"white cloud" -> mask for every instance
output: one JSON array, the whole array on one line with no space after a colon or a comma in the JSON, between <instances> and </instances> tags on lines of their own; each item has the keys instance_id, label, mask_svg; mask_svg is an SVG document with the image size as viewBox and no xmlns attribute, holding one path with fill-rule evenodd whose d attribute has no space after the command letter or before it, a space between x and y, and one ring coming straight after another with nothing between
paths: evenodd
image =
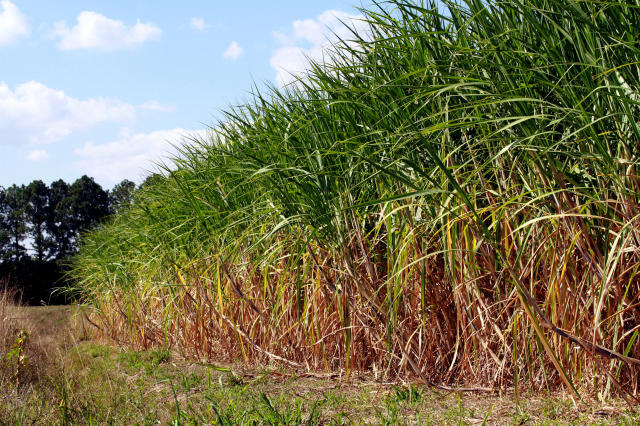
<instances>
[{"instance_id":1,"label":"white cloud","mask_svg":"<svg viewBox=\"0 0 640 426\"><path fill-rule=\"evenodd\" d=\"M48 158L48 153L44 150L34 150L30 152L29 153L26 158L31 161L38 162L42 161L46 161Z\"/></svg>"},{"instance_id":2,"label":"white cloud","mask_svg":"<svg viewBox=\"0 0 640 426\"><path fill-rule=\"evenodd\" d=\"M199 18L193 17L190 20L190 25L192 29L200 31L204 31L208 26L205 22L203 18Z\"/></svg>"},{"instance_id":3,"label":"white cloud","mask_svg":"<svg viewBox=\"0 0 640 426\"><path fill-rule=\"evenodd\" d=\"M131 105L117 100L107 99L100 97L83 100L72 98L60 90L52 89L39 82L31 81L19 85L13 90L4 82L0 82L0 144L38 144L55 142L61 140L76 130L87 129L98 124L106 122L126 122L132 120L135 116L135 108Z\"/></svg>"},{"instance_id":4,"label":"white cloud","mask_svg":"<svg viewBox=\"0 0 640 426\"><path fill-rule=\"evenodd\" d=\"M108 18L98 13L90 11L83 11L78 15L76 25L71 28L68 27L66 22L58 22L54 24L53 38L59 38L58 47L62 50L93 49L111 51L132 47L147 41L159 40L163 31L151 23L141 23L139 18L134 26L128 27L121 21Z\"/></svg>"},{"instance_id":5,"label":"white cloud","mask_svg":"<svg viewBox=\"0 0 640 426\"><path fill-rule=\"evenodd\" d=\"M289 34L277 33L276 38L280 40L282 46L273 53L269 63L276 72L276 81L278 85L283 86L292 82L308 68L309 59L321 62L324 58L324 54L329 47L339 39L348 40L354 38L350 27L360 34L365 34L368 27L362 19L362 15L355 15L335 10L327 10L314 19L297 20L293 22L291 30Z\"/></svg>"},{"instance_id":6,"label":"white cloud","mask_svg":"<svg viewBox=\"0 0 640 426\"><path fill-rule=\"evenodd\" d=\"M233 41L232 41L227 48L223 54L224 57L235 61L236 60L243 54L243 49L239 46L237 42Z\"/></svg>"},{"instance_id":7,"label":"white cloud","mask_svg":"<svg viewBox=\"0 0 640 426\"><path fill-rule=\"evenodd\" d=\"M190 131L180 128L155 131L150 133L132 133L127 129L123 129L120 136L117 140L101 144L96 144L88 141L83 147L76 149L75 153L79 159L74 163L81 173L89 174L98 180L110 184L114 184L121 181L125 178L139 182L146 176L149 171L155 169L155 163L175 154L175 150L172 145L181 142L185 137L197 135L204 138L206 131Z\"/></svg>"},{"instance_id":8,"label":"white cloud","mask_svg":"<svg viewBox=\"0 0 640 426\"><path fill-rule=\"evenodd\" d=\"M150 100L140 105L140 109L148 111L159 112L174 112L176 109L175 105L169 104L163 104L155 100Z\"/></svg>"},{"instance_id":9,"label":"white cloud","mask_svg":"<svg viewBox=\"0 0 640 426\"><path fill-rule=\"evenodd\" d=\"M8 45L14 43L17 39L30 33L30 27L26 18L17 7L11 1L4 0L0 2L0 7L2 10L0 13L0 45Z\"/></svg>"}]
</instances>

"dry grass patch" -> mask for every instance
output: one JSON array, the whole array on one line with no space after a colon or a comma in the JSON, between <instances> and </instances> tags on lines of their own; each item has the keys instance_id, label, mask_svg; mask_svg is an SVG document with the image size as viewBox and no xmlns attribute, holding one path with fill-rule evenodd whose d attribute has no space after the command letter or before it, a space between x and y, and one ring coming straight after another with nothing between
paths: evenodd
<instances>
[{"instance_id":1,"label":"dry grass patch","mask_svg":"<svg viewBox=\"0 0 640 426\"><path fill-rule=\"evenodd\" d=\"M69 349L90 337L90 331L86 326L80 314L80 308L71 306L49 306L31 307L21 306L20 292L6 287L0 293L0 388L4 391L0 392L0 420L12 422L26 423L53 421L56 417L43 416L46 405L55 404L60 400L58 392L61 388L58 383L64 375L66 354ZM30 416L24 417L27 412Z\"/></svg>"}]
</instances>

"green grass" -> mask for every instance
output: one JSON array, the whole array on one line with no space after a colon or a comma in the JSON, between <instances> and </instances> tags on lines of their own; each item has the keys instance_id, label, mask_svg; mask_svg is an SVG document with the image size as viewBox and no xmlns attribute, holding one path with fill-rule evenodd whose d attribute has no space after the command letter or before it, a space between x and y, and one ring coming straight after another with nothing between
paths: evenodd
<instances>
[{"instance_id":1,"label":"green grass","mask_svg":"<svg viewBox=\"0 0 640 426\"><path fill-rule=\"evenodd\" d=\"M400 398L392 387L369 382L331 382L298 378L293 374L290 379L267 375L257 381L252 375L235 377L208 367L177 361L156 364L152 352L122 352L118 349L91 343L82 343L65 356L66 371L53 371L51 376L19 394L6 394L0 403L0 418L7 424L56 423L61 422L111 424L154 424L158 423L203 424L219 423L224 424L359 424L363 422L395 424L466 424L487 418L495 422L517 423L526 418L528 424L551 421L561 424L581 424L599 419L608 424L638 421L637 415L627 413L619 406L610 414L602 417L573 410L564 399L549 398L526 407L526 414L516 414L509 397L439 394L428 388L421 388L422 398L412 401ZM492 417L491 405L501 405L501 412ZM561 409L546 408L562 402Z\"/></svg>"},{"instance_id":2,"label":"green grass","mask_svg":"<svg viewBox=\"0 0 640 426\"><path fill-rule=\"evenodd\" d=\"M80 298L97 309L94 318L106 336L137 348L165 347L186 357L337 372L346 376L365 371L385 379L412 378L437 383L471 383L518 392L565 389L577 399L599 395L604 399L638 389L640 375L632 363L640 357L636 327L640 306L640 238L639 129L640 103L640 5L639 1L551 0L432 2L393 0L362 10L368 30L338 43L293 86L255 91L248 103L227 110L223 121L212 125L209 137L187 141L155 178L138 193L132 208L85 236L73 270Z\"/></svg>"}]
</instances>

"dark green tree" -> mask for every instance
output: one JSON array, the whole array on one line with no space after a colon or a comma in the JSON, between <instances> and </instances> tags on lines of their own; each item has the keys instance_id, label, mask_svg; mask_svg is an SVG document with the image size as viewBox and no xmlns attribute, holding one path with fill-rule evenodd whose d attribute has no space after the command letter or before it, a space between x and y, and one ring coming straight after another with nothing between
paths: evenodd
<instances>
[{"instance_id":1,"label":"dark green tree","mask_svg":"<svg viewBox=\"0 0 640 426\"><path fill-rule=\"evenodd\" d=\"M49 200L47 224L47 232L50 238L50 256L59 259L66 257L74 252L74 233L72 223L73 219L71 201L69 197L69 186L64 180L60 179L51 184L49 194Z\"/></svg>"},{"instance_id":2,"label":"dark green tree","mask_svg":"<svg viewBox=\"0 0 640 426\"><path fill-rule=\"evenodd\" d=\"M8 205L6 202L6 191L4 187L0 187L0 261L4 260L7 254L10 247L10 233L8 219L8 214L9 212Z\"/></svg>"},{"instance_id":3,"label":"dark green tree","mask_svg":"<svg viewBox=\"0 0 640 426\"><path fill-rule=\"evenodd\" d=\"M109 198L111 210L114 213L118 213L128 206L132 204L133 200L133 195L135 191L136 187L135 183L126 179L114 186L112 190L109 193Z\"/></svg>"},{"instance_id":4,"label":"dark green tree","mask_svg":"<svg viewBox=\"0 0 640 426\"><path fill-rule=\"evenodd\" d=\"M72 221L72 227L75 239L79 236L80 232L87 230L97 225L110 213L108 193L90 177L84 175L73 183L69 189L69 197L71 205Z\"/></svg>"},{"instance_id":5,"label":"dark green tree","mask_svg":"<svg viewBox=\"0 0 640 426\"><path fill-rule=\"evenodd\" d=\"M5 190L4 203L2 210L6 212L6 225L10 240L8 249L5 255L5 259L19 261L26 256L26 249L23 244L27 235L26 212L27 203L26 190L25 186L13 185Z\"/></svg>"},{"instance_id":6,"label":"dark green tree","mask_svg":"<svg viewBox=\"0 0 640 426\"><path fill-rule=\"evenodd\" d=\"M33 248L35 251L37 260L41 262L47 258L48 251L50 244L46 232L49 213L49 201L50 191L49 187L40 180L35 180L26 187L26 206L25 210L28 234L32 241Z\"/></svg>"}]
</instances>

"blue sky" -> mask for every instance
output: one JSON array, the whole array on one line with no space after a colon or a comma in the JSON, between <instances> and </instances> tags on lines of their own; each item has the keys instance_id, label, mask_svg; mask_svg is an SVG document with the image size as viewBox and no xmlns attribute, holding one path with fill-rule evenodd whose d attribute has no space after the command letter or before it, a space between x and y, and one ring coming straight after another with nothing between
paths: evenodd
<instances>
[{"instance_id":1,"label":"blue sky","mask_svg":"<svg viewBox=\"0 0 640 426\"><path fill-rule=\"evenodd\" d=\"M260 87L267 83L282 85L290 81L289 75L304 68L304 55L319 57L332 30L341 33L339 19L357 25L359 0L289 1L184 1L179 3L150 1L40 1L0 0L0 186L27 183L37 178L49 183L60 178L70 182L86 173L108 188L125 178L139 182L159 159L171 152L170 144L189 132L201 132L220 117L219 111L246 100L254 82Z\"/></svg>"}]
</instances>

